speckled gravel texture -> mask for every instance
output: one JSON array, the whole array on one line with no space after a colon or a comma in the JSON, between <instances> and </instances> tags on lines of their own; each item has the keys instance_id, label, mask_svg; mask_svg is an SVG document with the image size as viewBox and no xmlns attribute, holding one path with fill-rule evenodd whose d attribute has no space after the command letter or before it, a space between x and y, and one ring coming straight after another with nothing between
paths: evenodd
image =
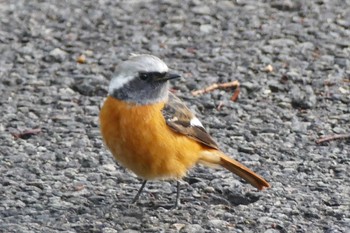
<instances>
[{"instance_id":1,"label":"speckled gravel texture","mask_svg":"<svg viewBox=\"0 0 350 233\"><path fill-rule=\"evenodd\" d=\"M323 232L350 232L350 139L336 140L319 144L314 142L322 136L350 133L350 0L251 1L146 1L88 0L82 1L2 0L0 7L0 232L12 233L37 232L99 232L103 233L126 232ZM150 182L137 205L130 204L141 183L137 177L117 165L103 144L98 127L98 114L116 64L128 57L130 53L151 53L165 60L170 67L182 74L182 79L172 83L173 90L194 110L223 150L266 178L272 185L271 189L259 192L225 170L216 170L199 166L191 170L181 184L182 208L175 210L168 210L174 203L176 188L175 182ZM213 83L227 82L237 80L242 84L238 102L229 101L234 90L219 90L197 97L191 96L191 91L203 88ZM41 133L17 139L12 135L39 128Z\"/></svg>"}]
</instances>

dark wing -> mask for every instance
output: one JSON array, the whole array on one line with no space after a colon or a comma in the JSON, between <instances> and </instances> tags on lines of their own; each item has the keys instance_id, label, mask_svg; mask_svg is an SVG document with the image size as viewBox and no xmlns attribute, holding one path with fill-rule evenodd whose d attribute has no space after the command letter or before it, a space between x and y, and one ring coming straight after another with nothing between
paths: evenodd
<instances>
[{"instance_id":1,"label":"dark wing","mask_svg":"<svg viewBox=\"0 0 350 233\"><path fill-rule=\"evenodd\" d=\"M210 136L206 131L198 119L187 107L180 99L170 92L168 101L162 111L164 117L168 126L174 131L181 134L185 135L211 148L218 149L218 146L214 140Z\"/></svg>"}]
</instances>

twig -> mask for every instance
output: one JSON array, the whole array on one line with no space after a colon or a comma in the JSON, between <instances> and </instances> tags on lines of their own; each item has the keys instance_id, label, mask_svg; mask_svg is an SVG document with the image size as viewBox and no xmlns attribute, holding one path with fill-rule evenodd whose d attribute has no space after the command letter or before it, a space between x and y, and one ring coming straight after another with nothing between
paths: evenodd
<instances>
[{"instance_id":1,"label":"twig","mask_svg":"<svg viewBox=\"0 0 350 233\"><path fill-rule=\"evenodd\" d=\"M340 139L345 139L350 138L350 134L339 134L337 135L333 135L321 137L320 139L316 140L316 143L319 144L321 143L330 141Z\"/></svg>"},{"instance_id":2,"label":"twig","mask_svg":"<svg viewBox=\"0 0 350 233\"><path fill-rule=\"evenodd\" d=\"M33 135L39 134L41 131L41 129L39 128L35 129L32 129L26 130L22 132L18 133L12 133L12 135L13 135L15 139L21 138L22 139L27 139L31 137Z\"/></svg>"},{"instance_id":3,"label":"twig","mask_svg":"<svg viewBox=\"0 0 350 233\"><path fill-rule=\"evenodd\" d=\"M218 89L228 88L233 87L239 87L240 84L239 83L236 79L235 81L224 83L215 83L203 89L198 90L194 91L192 91L192 95L195 96L201 95L212 91Z\"/></svg>"},{"instance_id":4,"label":"twig","mask_svg":"<svg viewBox=\"0 0 350 233\"><path fill-rule=\"evenodd\" d=\"M240 92L240 87L238 86L231 97L231 101L236 102L238 99Z\"/></svg>"}]
</instances>

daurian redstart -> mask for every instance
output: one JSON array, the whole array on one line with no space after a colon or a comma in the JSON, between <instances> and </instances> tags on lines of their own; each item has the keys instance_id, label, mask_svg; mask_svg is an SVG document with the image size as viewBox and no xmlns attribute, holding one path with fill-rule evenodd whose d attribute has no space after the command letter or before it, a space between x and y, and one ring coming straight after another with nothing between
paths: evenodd
<instances>
[{"instance_id":1,"label":"daurian redstart","mask_svg":"<svg viewBox=\"0 0 350 233\"><path fill-rule=\"evenodd\" d=\"M100 128L105 144L114 156L118 163L132 171L144 181L133 202L137 201L145 185L147 180L164 179L177 179L177 193L175 207L179 204L179 180L186 175L187 170L197 164L202 164L210 166L221 166L241 177L259 190L270 186L267 181L243 165L226 155L219 149L217 144L206 131L201 123L182 101L169 91L169 80L181 77L176 74L170 73L166 64L157 57L150 55L132 55L129 59L119 64L109 86L109 94L103 105L100 114Z\"/></svg>"}]
</instances>

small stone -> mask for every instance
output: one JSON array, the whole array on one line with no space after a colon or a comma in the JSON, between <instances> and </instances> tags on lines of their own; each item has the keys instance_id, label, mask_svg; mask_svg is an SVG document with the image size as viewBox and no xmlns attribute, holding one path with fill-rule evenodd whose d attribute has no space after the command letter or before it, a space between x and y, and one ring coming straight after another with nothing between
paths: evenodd
<instances>
[{"instance_id":1,"label":"small stone","mask_svg":"<svg viewBox=\"0 0 350 233\"><path fill-rule=\"evenodd\" d=\"M62 62L66 59L67 53L59 48L56 48L50 52L49 55L51 61L58 62Z\"/></svg>"},{"instance_id":2,"label":"small stone","mask_svg":"<svg viewBox=\"0 0 350 233\"><path fill-rule=\"evenodd\" d=\"M343 134L347 132L343 129L345 128L337 127L337 126L333 128L333 132L337 134Z\"/></svg>"},{"instance_id":3,"label":"small stone","mask_svg":"<svg viewBox=\"0 0 350 233\"><path fill-rule=\"evenodd\" d=\"M200 226L202 225L196 224L189 224L187 225L183 228L181 232L192 233L201 233L206 231Z\"/></svg>"},{"instance_id":4,"label":"small stone","mask_svg":"<svg viewBox=\"0 0 350 233\"><path fill-rule=\"evenodd\" d=\"M172 225L178 232L187 225L179 223L178 223L176 223Z\"/></svg>"},{"instance_id":5,"label":"small stone","mask_svg":"<svg viewBox=\"0 0 350 233\"><path fill-rule=\"evenodd\" d=\"M76 61L81 64L87 63L86 62L86 56L83 54L79 56Z\"/></svg>"},{"instance_id":6,"label":"small stone","mask_svg":"<svg viewBox=\"0 0 350 233\"><path fill-rule=\"evenodd\" d=\"M268 65L262 69L264 70L262 71L269 73L273 72L274 70L273 66L269 64L270 65Z\"/></svg>"},{"instance_id":7,"label":"small stone","mask_svg":"<svg viewBox=\"0 0 350 233\"><path fill-rule=\"evenodd\" d=\"M219 219L211 219L213 220L209 220L208 223L214 227L220 228L224 228L227 224L227 222Z\"/></svg>"},{"instance_id":8,"label":"small stone","mask_svg":"<svg viewBox=\"0 0 350 233\"><path fill-rule=\"evenodd\" d=\"M85 109L86 114L95 116L99 114L99 110L98 106L92 105L94 106L86 106Z\"/></svg>"},{"instance_id":9,"label":"small stone","mask_svg":"<svg viewBox=\"0 0 350 233\"><path fill-rule=\"evenodd\" d=\"M263 232L265 233L279 233L280 231L276 229L269 229L265 231Z\"/></svg>"},{"instance_id":10,"label":"small stone","mask_svg":"<svg viewBox=\"0 0 350 233\"><path fill-rule=\"evenodd\" d=\"M211 10L209 6L203 4L203 5L198 6L194 7L190 10L193 10L191 11L197 14L204 15L209 15L211 12Z\"/></svg>"},{"instance_id":11,"label":"small stone","mask_svg":"<svg viewBox=\"0 0 350 233\"><path fill-rule=\"evenodd\" d=\"M271 7L274 8L275 8L281 11L296 11L300 10L301 6L301 4L297 1L285 0L281 0L283 1L278 0L271 3Z\"/></svg>"},{"instance_id":12,"label":"small stone","mask_svg":"<svg viewBox=\"0 0 350 233\"><path fill-rule=\"evenodd\" d=\"M315 107L317 100L313 90L311 86L307 85L308 86L303 87L303 89L300 88L296 85L295 85L291 88L292 102L293 107L298 108L307 109L311 109Z\"/></svg>"},{"instance_id":13,"label":"small stone","mask_svg":"<svg viewBox=\"0 0 350 233\"><path fill-rule=\"evenodd\" d=\"M130 229L126 230L120 232L122 233L139 233L139 231Z\"/></svg>"},{"instance_id":14,"label":"small stone","mask_svg":"<svg viewBox=\"0 0 350 233\"><path fill-rule=\"evenodd\" d=\"M235 7L235 3L234 5L233 1L229 1L223 0L225 1L218 1L216 4L216 5L219 9L226 10L233 9Z\"/></svg>"},{"instance_id":15,"label":"small stone","mask_svg":"<svg viewBox=\"0 0 350 233\"><path fill-rule=\"evenodd\" d=\"M210 34L208 33L212 32L213 28L213 26L209 24L205 24L200 26L200 31L206 34Z\"/></svg>"},{"instance_id":16,"label":"small stone","mask_svg":"<svg viewBox=\"0 0 350 233\"><path fill-rule=\"evenodd\" d=\"M255 149L253 148L242 145L239 145L238 147L238 151L241 152L249 154L251 154L255 153Z\"/></svg>"},{"instance_id":17,"label":"small stone","mask_svg":"<svg viewBox=\"0 0 350 233\"><path fill-rule=\"evenodd\" d=\"M214 188L210 186L206 186L204 189L205 192L208 193L215 193L215 189Z\"/></svg>"},{"instance_id":18,"label":"small stone","mask_svg":"<svg viewBox=\"0 0 350 233\"><path fill-rule=\"evenodd\" d=\"M338 89L342 94L346 94L350 92L350 89L346 89L342 87L339 87Z\"/></svg>"},{"instance_id":19,"label":"small stone","mask_svg":"<svg viewBox=\"0 0 350 233\"><path fill-rule=\"evenodd\" d=\"M272 92L276 92L283 91L285 90L285 86L283 85L279 82L275 80L269 80L267 83L268 86Z\"/></svg>"},{"instance_id":20,"label":"small stone","mask_svg":"<svg viewBox=\"0 0 350 233\"><path fill-rule=\"evenodd\" d=\"M111 171L115 171L116 169L115 164L106 164L102 166L105 170Z\"/></svg>"},{"instance_id":21,"label":"small stone","mask_svg":"<svg viewBox=\"0 0 350 233\"><path fill-rule=\"evenodd\" d=\"M102 233L118 233L118 231L114 229L109 227L106 227L102 229Z\"/></svg>"}]
</instances>

